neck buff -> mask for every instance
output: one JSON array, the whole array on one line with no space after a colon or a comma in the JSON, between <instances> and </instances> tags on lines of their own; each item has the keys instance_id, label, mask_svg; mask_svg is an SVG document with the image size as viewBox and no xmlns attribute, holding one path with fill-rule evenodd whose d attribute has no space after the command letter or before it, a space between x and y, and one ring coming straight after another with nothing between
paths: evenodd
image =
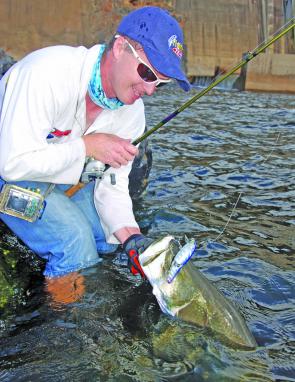
<instances>
[{"instance_id":1,"label":"neck buff","mask_svg":"<svg viewBox=\"0 0 295 382\"><path fill-rule=\"evenodd\" d=\"M108 98L105 93L102 86L100 67L101 58L105 49L105 45L102 46L99 52L98 57L94 65L90 81L88 87L88 92L91 99L94 103L104 109L114 110L124 105L118 98Z\"/></svg>"}]
</instances>

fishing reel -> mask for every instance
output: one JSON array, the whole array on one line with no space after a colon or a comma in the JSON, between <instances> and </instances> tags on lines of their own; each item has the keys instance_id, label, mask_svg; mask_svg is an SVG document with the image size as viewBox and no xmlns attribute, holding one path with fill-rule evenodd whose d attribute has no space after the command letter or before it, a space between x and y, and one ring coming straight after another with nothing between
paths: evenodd
<instances>
[{"instance_id":1,"label":"fishing reel","mask_svg":"<svg viewBox=\"0 0 295 382\"><path fill-rule=\"evenodd\" d=\"M104 174L105 168L105 164L91 157L88 157L85 163L83 171L81 175L80 182L84 183L88 183L92 181L98 180L102 180Z\"/></svg>"}]
</instances>

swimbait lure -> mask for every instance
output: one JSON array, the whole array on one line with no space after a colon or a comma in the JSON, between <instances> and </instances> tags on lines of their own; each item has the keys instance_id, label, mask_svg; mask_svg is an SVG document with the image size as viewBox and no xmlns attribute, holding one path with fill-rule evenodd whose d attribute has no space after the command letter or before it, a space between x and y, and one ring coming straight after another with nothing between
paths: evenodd
<instances>
[{"instance_id":1,"label":"swimbait lure","mask_svg":"<svg viewBox=\"0 0 295 382\"><path fill-rule=\"evenodd\" d=\"M193 255L196 248L196 241L193 239L188 240L187 238L187 242L180 250L176 255L172 263L168 274L167 281L169 283L171 283L182 268L190 259Z\"/></svg>"}]
</instances>

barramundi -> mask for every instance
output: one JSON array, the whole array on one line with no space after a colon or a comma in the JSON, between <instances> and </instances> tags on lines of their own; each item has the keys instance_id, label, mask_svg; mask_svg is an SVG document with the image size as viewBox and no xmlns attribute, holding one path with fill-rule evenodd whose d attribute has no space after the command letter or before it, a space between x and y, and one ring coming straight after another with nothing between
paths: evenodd
<instances>
[{"instance_id":1,"label":"barramundi","mask_svg":"<svg viewBox=\"0 0 295 382\"><path fill-rule=\"evenodd\" d=\"M156 297L162 311L170 315L199 326L208 328L217 333L239 347L248 348L255 348L257 344L254 337L248 328L242 316L234 306L196 267L192 262L188 262L182 269L176 272L173 269L176 263L175 259L181 248L179 243L175 240L173 236L167 236L154 242L138 257L143 270L153 289L153 293ZM175 278L171 278L171 272ZM182 253L180 257L184 257Z\"/></svg>"}]
</instances>

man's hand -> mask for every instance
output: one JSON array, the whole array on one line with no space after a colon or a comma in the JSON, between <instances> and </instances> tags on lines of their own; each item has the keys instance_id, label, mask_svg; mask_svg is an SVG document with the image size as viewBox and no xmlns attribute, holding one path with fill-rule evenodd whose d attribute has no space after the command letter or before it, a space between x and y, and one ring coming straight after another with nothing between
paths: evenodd
<instances>
[{"instance_id":1,"label":"man's hand","mask_svg":"<svg viewBox=\"0 0 295 382\"><path fill-rule=\"evenodd\" d=\"M121 138L115 135L102 133L95 133L91 134L82 136L86 149L86 156L92 157L101 162L115 168L119 168L123 165L127 165L130 160L131 162L138 153L137 147L132 144L130 140Z\"/></svg>"},{"instance_id":2,"label":"man's hand","mask_svg":"<svg viewBox=\"0 0 295 382\"><path fill-rule=\"evenodd\" d=\"M152 239L148 238L141 234L134 234L129 237L123 244L123 249L127 255L128 257L128 265L133 275L134 274L135 275L139 273L143 279L145 275L140 265L138 258L139 256L153 241Z\"/></svg>"}]
</instances>

